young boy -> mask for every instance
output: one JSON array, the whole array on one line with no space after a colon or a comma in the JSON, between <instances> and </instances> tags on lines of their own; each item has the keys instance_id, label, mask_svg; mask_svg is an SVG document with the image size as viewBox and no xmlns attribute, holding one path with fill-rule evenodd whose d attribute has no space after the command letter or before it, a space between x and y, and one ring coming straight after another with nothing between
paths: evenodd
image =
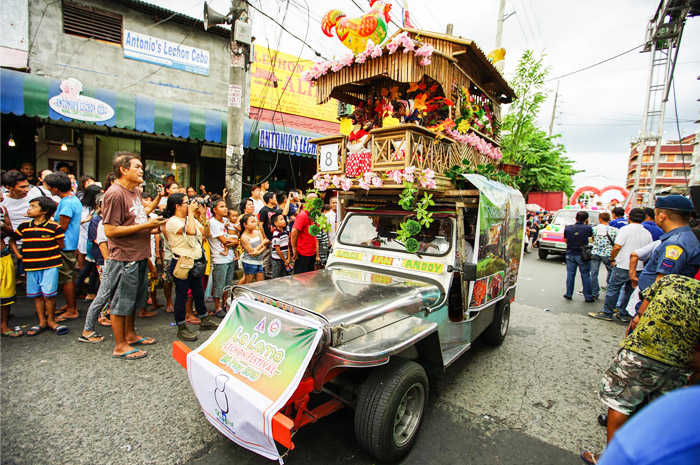
<instances>
[{"instance_id":1,"label":"young boy","mask_svg":"<svg viewBox=\"0 0 700 465\"><path fill-rule=\"evenodd\" d=\"M291 263L289 251L289 236L287 228L287 224L284 215L278 213L273 216L271 220L275 228L273 232L271 244L272 248L271 254L272 262L272 278L276 278L289 275L289 271L291 268Z\"/></svg>"},{"instance_id":2,"label":"young boy","mask_svg":"<svg viewBox=\"0 0 700 465\"><path fill-rule=\"evenodd\" d=\"M61 197L55 212L54 221L59 224L65 235L64 246L60 252L62 264L59 270L58 284L62 287L66 305L58 310L62 313L56 320L60 322L79 318L75 294L75 270L77 259L77 253L82 215L82 204L73 193L73 188L70 178L65 174L58 172L47 175L44 179L52 194Z\"/></svg>"},{"instance_id":3,"label":"young boy","mask_svg":"<svg viewBox=\"0 0 700 465\"><path fill-rule=\"evenodd\" d=\"M50 219L56 210L57 204L50 198L43 196L31 200L26 215L33 220L21 224L17 229L17 233L23 241L22 258L23 264L26 271L26 280L27 296L34 298L35 308L40 324L32 327L25 333L29 336L35 336L50 327L57 335L64 335L69 332L69 328L56 322L54 312L59 276L59 269L62 263L61 251L64 247L64 232L60 225Z\"/></svg>"}]
</instances>

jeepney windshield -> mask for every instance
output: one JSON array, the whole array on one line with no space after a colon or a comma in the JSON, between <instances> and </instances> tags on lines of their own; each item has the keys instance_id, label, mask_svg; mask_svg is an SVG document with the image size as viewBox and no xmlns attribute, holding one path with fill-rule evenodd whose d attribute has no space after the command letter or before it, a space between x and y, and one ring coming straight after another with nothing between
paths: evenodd
<instances>
[{"instance_id":1,"label":"jeepney windshield","mask_svg":"<svg viewBox=\"0 0 700 465\"><path fill-rule=\"evenodd\" d=\"M396 239L400 223L407 217L403 215L391 214L351 213L339 234L339 242L344 245L366 247L376 249L405 252L406 250L403 244ZM451 248L453 229L453 223L449 217L436 217L429 228L423 230L415 237L419 243L419 249L417 254L440 256L447 254Z\"/></svg>"},{"instance_id":2,"label":"jeepney windshield","mask_svg":"<svg viewBox=\"0 0 700 465\"><path fill-rule=\"evenodd\" d=\"M552 225L559 225L563 226L572 225L576 222L575 218L578 211L581 210L575 210L571 209L569 210L562 210L556 213L552 221ZM588 218L589 224L593 226L599 224L598 216L602 211L586 211L589 216Z\"/></svg>"}]
</instances>

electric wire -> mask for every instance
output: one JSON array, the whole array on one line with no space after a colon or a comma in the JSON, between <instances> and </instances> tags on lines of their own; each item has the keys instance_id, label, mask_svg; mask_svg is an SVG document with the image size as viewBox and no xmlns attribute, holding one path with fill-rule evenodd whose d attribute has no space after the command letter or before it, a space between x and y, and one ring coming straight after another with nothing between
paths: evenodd
<instances>
[{"instance_id":1,"label":"electric wire","mask_svg":"<svg viewBox=\"0 0 700 465\"><path fill-rule=\"evenodd\" d=\"M630 53L644 46L644 44L639 44L639 45L620 53L613 56L597 62L579 69L564 74L553 78L548 79L544 82L549 82L565 78L578 73L588 70L592 68L611 61L618 58Z\"/></svg>"},{"instance_id":2,"label":"electric wire","mask_svg":"<svg viewBox=\"0 0 700 465\"><path fill-rule=\"evenodd\" d=\"M671 81L674 100L674 109L676 126L679 144L680 155L683 167L683 173L685 181L686 187L689 188L689 180L688 171L686 170L685 155L683 149L683 144L679 121L678 112L676 91L675 86L675 80Z\"/></svg>"},{"instance_id":3,"label":"electric wire","mask_svg":"<svg viewBox=\"0 0 700 465\"><path fill-rule=\"evenodd\" d=\"M299 41L312 51L315 55L326 60L329 59L325 57L306 41L287 29L283 24L281 24L275 19L260 9L250 3L250 1L246 0L246 3L252 8L262 15L269 19L278 25L281 29L294 38Z\"/></svg>"},{"instance_id":4,"label":"electric wire","mask_svg":"<svg viewBox=\"0 0 700 465\"><path fill-rule=\"evenodd\" d=\"M275 123L275 117L278 113L281 102L288 88L294 74L292 71L289 75L278 98L272 113L271 122L275 133L278 126ZM310 10L307 2L307 16L305 37L301 44L303 44L297 56L293 70L297 70L307 40L310 29ZM275 161L271 170L262 178L253 184L242 182L245 186L250 186L261 183L267 180L273 175L277 168L279 161L279 149L275 148ZM255 126L251 128L250 137L256 131L263 113L264 109L260 107L256 120ZM274 76L274 68L276 65L276 57L279 52L278 49L273 63L271 59L271 72ZM286 128L282 111L279 114L282 122L282 126ZM290 170L293 174L293 168L290 155ZM272 56L270 48L268 39L268 53ZM289 4L289 0L287 0L287 8ZM281 41L281 32L279 40Z\"/></svg>"}]
</instances>

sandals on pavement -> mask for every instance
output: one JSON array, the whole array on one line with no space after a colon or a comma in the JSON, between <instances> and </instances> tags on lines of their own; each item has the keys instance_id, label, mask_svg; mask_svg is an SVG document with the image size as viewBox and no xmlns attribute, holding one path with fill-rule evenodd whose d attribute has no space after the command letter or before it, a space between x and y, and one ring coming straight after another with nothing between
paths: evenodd
<instances>
[{"instance_id":1,"label":"sandals on pavement","mask_svg":"<svg viewBox=\"0 0 700 465\"><path fill-rule=\"evenodd\" d=\"M2 333L2 337L8 337L13 338L23 336L24 334L20 327L16 327L14 328L9 330Z\"/></svg>"},{"instance_id":2,"label":"sandals on pavement","mask_svg":"<svg viewBox=\"0 0 700 465\"><path fill-rule=\"evenodd\" d=\"M57 336L65 335L69 333L70 329L67 326L63 325L59 325L52 329L53 330Z\"/></svg>"},{"instance_id":3,"label":"sandals on pavement","mask_svg":"<svg viewBox=\"0 0 700 465\"><path fill-rule=\"evenodd\" d=\"M47 328L46 326L42 327L42 326L35 325L35 326L30 327L25 334L28 336L35 336L46 330Z\"/></svg>"},{"instance_id":4,"label":"sandals on pavement","mask_svg":"<svg viewBox=\"0 0 700 465\"><path fill-rule=\"evenodd\" d=\"M131 350L121 354L113 354L112 357L127 360L134 360L143 358L147 356L147 352L139 350L140 349L133 349ZM133 354L138 354L136 353L140 353L139 355L135 355ZM134 356L129 356L132 355Z\"/></svg>"},{"instance_id":5,"label":"sandals on pavement","mask_svg":"<svg viewBox=\"0 0 700 465\"><path fill-rule=\"evenodd\" d=\"M78 339L79 342L90 343L99 343L103 341L104 337L95 331L93 331L87 336L85 336L81 334Z\"/></svg>"},{"instance_id":6,"label":"sandals on pavement","mask_svg":"<svg viewBox=\"0 0 700 465\"><path fill-rule=\"evenodd\" d=\"M128 344L133 345L152 345L156 343L157 342L154 338L150 337L141 337L140 339L134 342L131 342Z\"/></svg>"},{"instance_id":7,"label":"sandals on pavement","mask_svg":"<svg viewBox=\"0 0 700 465\"><path fill-rule=\"evenodd\" d=\"M589 465L595 465L597 464L600 457L600 454L594 454L593 452L589 451L584 451L580 454L580 458L584 461L583 462Z\"/></svg>"}]
</instances>

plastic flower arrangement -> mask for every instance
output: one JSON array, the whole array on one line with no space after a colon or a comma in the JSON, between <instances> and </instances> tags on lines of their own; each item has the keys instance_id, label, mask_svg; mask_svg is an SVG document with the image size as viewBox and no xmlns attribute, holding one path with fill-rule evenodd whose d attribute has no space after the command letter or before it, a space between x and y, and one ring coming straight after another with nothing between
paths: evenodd
<instances>
[{"instance_id":1,"label":"plastic flower arrangement","mask_svg":"<svg viewBox=\"0 0 700 465\"><path fill-rule=\"evenodd\" d=\"M354 63L364 64L368 59L375 59L384 55L384 48L380 45L376 45L368 41L366 49L355 56L351 54L345 56L340 59L320 62L315 63L310 70L302 72L302 79L309 82L313 82L330 71L337 72L345 67L349 67ZM414 53L415 57L419 59L420 66L427 66L431 64L431 58L435 50L432 46L415 41L409 37L407 32L403 32L392 39L386 46L386 48L389 54L393 54L403 47L403 53Z\"/></svg>"}]
</instances>

